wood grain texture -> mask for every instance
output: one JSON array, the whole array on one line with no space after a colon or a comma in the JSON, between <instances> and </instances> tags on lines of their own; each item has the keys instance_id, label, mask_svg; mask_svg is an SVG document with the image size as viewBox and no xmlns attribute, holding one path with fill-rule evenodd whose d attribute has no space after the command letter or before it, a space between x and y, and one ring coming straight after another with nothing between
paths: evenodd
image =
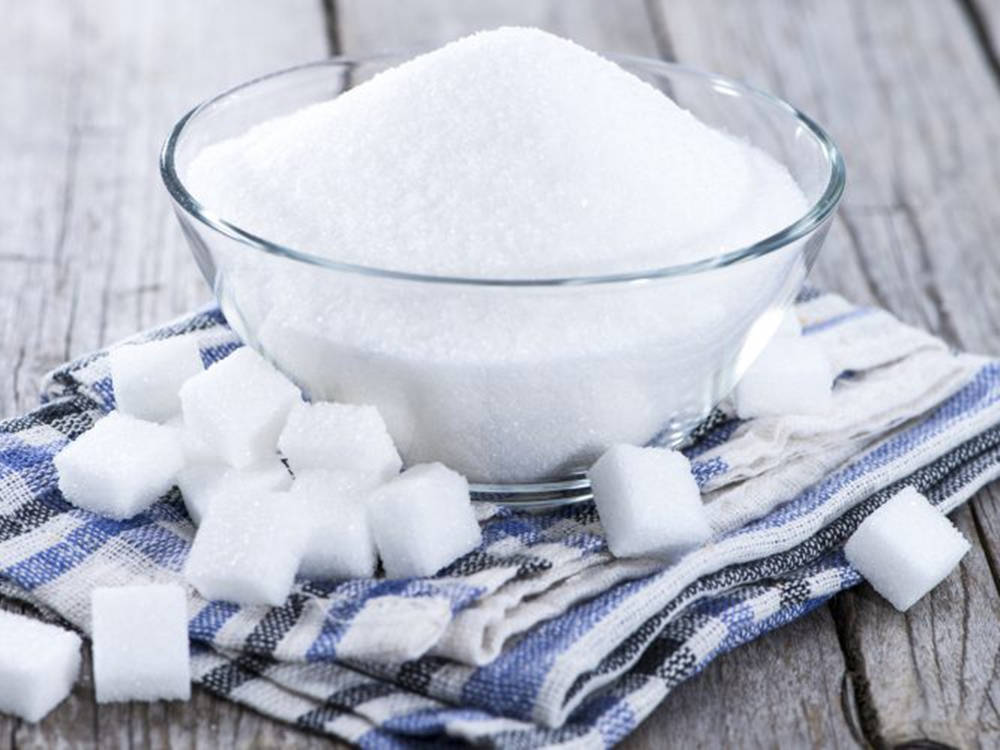
<instances>
[{"instance_id":1,"label":"wood grain texture","mask_svg":"<svg viewBox=\"0 0 1000 750\"><path fill-rule=\"evenodd\" d=\"M875 302L967 349L1000 352L999 304L1000 260L994 241L1000 215L993 197L1000 165L994 145L1000 137L1000 100L996 78L964 6L958 3L913 3L819 2L785 4L762 2L661 2L659 15L672 37L677 55L686 62L740 76L782 95L823 122L844 150L850 185L838 220L812 278L857 300ZM878 746L929 740L959 747L996 744L997 638L996 544L978 528L1000 527L989 490L957 514L958 524L977 545L958 573L904 616L894 611L866 587L839 596L834 610L855 678L856 706L869 741Z\"/></svg>"},{"instance_id":2,"label":"wood grain texture","mask_svg":"<svg viewBox=\"0 0 1000 750\"><path fill-rule=\"evenodd\" d=\"M0 48L3 59L0 87L4 110L0 131L0 333L0 413L10 414L34 404L39 376L59 362L188 310L209 298L175 222L158 175L158 150L177 117L203 98L260 72L325 55L327 48L320 9L314 0L297 0L282 4L228 1L161 3L150 0L100 0L84 3L54 0L27 3L5 0L1 3Z\"/></svg>"},{"instance_id":3,"label":"wood grain texture","mask_svg":"<svg viewBox=\"0 0 1000 750\"><path fill-rule=\"evenodd\" d=\"M831 649L827 635L835 632L829 609L824 607L754 642L717 658L699 676L679 686L651 716L622 744L622 748L717 748L722 747L857 748L860 729L854 725L854 717L842 713L845 673L842 655L835 645Z\"/></svg>"},{"instance_id":4,"label":"wood grain texture","mask_svg":"<svg viewBox=\"0 0 1000 750\"><path fill-rule=\"evenodd\" d=\"M218 0L163 3L152 0L41 0L29 3L1 0L0 9L0 94L5 114L0 120L0 303L0 414L7 416L36 404L39 376L62 361L186 311L210 299L174 219L158 175L157 152L175 120L197 102L223 88L269 70L324 56L328 52L323 15L317 0L275 3ZM37 726L0 715L0 748L102 747L334 746L338 744L302 733L199 691L189 704L95 706L88 670L70 699Z\"/></svg>"},{"instance_id":5,"label":"wood grain texture","mask_svg":"<svg viewBox=\"0 0 1000 750\"><path fill-rule=\"evenodd\" d=\"M337 50L350 54L439 44L476 29L515 24L541 26L594 48L670 57L749 80L785 96L824 123L844 150L850 171L848 196L813 279L862 303L878 303L966 348L1000 352L1000 252L994 248L1000 217L994 194L1000 171L1000 82L995 41L1000 33L1000 6L990 0L882 3L838 0L785 3L774 0L534 0L517 4L494 0L296 0L292 3L96 0L88 3L0 0L0 95L6 106L0 125L0 378L0 414L14 413L34 404L40 374L67 358L189 309L209 297L176 227L156 172L156 153L172 122L198 99L259 72L324 55L328 34ZM989 487L955 518L977 546L954 577L903 617L865 587L838 597L834 605L722 657L671 696L624 746L850 747L856 723L874 745L931 740L962 747L998 745L998 602L995 571L1000 570L1000 491ZM190 704L96 706L87 672L68 701L37 727L0 716L0 750L10 747L115 747L338 746L197 691Z\"/></svg>"}]
</instances>

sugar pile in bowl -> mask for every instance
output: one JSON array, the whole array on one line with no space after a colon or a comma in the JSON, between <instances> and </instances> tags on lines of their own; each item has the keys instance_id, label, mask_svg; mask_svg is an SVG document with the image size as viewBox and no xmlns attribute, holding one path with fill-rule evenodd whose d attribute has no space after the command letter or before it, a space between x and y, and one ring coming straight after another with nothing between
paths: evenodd
<instances>
[{"instance_id":1,"label":"sugar pile in bowl","mask_svg":"<svg viewBox=\"0 0 1000 750\"><path fill-rule=\"evenodd\" d=\"M806 199L786 169L763 151L702 123L658 90L617 65L569 41L534 29L506 28L475 34L391 69L339 96L257 124L238 137L206 146L183 175L193 195L215 215L272 242L344 263L411 273L497 280L589 276L633 272L693 261L752 244L794 222L806 209ZM232 323L315 397L377 404L407 464L438 459L479 481L521 481L562 475L617 442L643 443L665 429L691 427L733 383L730 371L751 323L805 274L799 255L778 253L665 285L506 287L421 283L327 270L241 249L219 251L220 297Z\"/></svg>"}]
</instances>

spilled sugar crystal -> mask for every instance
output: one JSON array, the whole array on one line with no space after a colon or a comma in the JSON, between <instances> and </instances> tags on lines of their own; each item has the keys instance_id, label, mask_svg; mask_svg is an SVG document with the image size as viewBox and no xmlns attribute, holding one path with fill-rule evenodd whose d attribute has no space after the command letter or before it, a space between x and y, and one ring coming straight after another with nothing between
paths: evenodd
<instances>
[{"instance_id":1,"label":"spilled sugar crystal","mask_svg":"<svg viewBox=\"0 0 1000 750\"><path fill-rule=\"evenodd\" d=\"M237 137L206 146L182 171L192 193L215 214L272 241L340 261L404 271L501 279L603 274L658 268L744 247L789 225L805 212L806 198L782 164L748 142L707 126L654 87L593 52L538 30L507 28L473 35L387 71L342 95L262 123ZM747 262L651 285L511 289L407 283L354 274L328 273L266 254L220 251L223 307L238 313L269 357L304 386L311 398L375 404L407 465L440 460L477 481L516 481L554 477L592 461L612 443L644 443L672 422L689 429L733 383L726 375L749 327L765 310L791 297L805 275L800 246L793 245Z\"/></svg>"}]
</instances>

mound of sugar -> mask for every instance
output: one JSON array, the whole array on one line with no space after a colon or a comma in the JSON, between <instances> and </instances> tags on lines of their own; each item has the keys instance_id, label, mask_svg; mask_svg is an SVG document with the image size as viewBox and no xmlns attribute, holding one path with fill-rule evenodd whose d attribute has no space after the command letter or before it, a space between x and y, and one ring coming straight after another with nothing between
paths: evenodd
<instances>
[{"instance_id":1,"label":"mound of sugar","mask_svg":"<svg viewBox=\"0 0 1000 750\"><path fill-rule=\"evenodd\" d=\"M565 40L530 29L502 29L474 35L395 68L338 97L257 125L241 136L205 147L183 171L190 190L214 213L269 239L337 260L410 271L502 278L614 272L669 265L759 240L805 213L806 199L784 167L750 144L709 128L650 85L612 63ZM417 283L345 273L318 273L314 266L220 244L216 261L226 283L218 286L222 308L313 399L372 404L378 408L406 465L440 461L476 481L508 482L557 477L592 462L613 443L643 444L659 433L681 439L734 384L735 366L755 320L791 300L805 275L801 242L746 262L648 284L509 288Z\"/></svg>"},{"instance_id":2,"label":"mound of sugar","mask_svg":"<svg viewBox=\"0 0 1000 750\"><path fill-rule=\"evenodd\" d=\"M348 262L407 271L482 277L512 277L598 274L659 267L750 244L793 222L804 210L802 195L785 169L757 149L705 125L658 90L604 58L569 41L535 29L504 28L472 35L405 63L336 98L257 125L240 137L208 146L192 161L185 176L194 195L216 214L274 242Z\"/></svg>"}]
</instances>

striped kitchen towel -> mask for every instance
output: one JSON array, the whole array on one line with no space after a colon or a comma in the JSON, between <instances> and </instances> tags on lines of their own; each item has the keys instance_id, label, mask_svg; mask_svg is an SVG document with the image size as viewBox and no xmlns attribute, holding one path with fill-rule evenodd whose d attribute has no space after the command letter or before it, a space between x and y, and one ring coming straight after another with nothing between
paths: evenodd
<instances>
[{"instance_id":1,"label":"striped kitchen towel","mask_svg":"<svg viewBox=\"0 0 1000 750\"><path fill-rule=\"evenodd\" d=\"M627 735L677 684L701 671L714 657L807 612L860 579L842 555L842 545L859 523L901 486L913 485L947 513L1000 473L1000 362L950 351L941 341L877 309L853 307L838 296L808 292L796 304L806 334L822 345L839 372L831 414L738 421L722 406L699 430L688 452L716 531L711 541L669 566L649 560L617 560L609 555L592 502L532 515L485 504L480 509L484 544L432 578L407 580L299 581L284 606L272 609L206 601L189 590L193 675L208 690L287 721L370 747L404 747L423 741L464 741L501 747L608 747ZM113 521L70 506L57 491L53 455L115 405L104 351L57 369L47 380L40 409L0 424L0 590L51 610L87 632L90 589L146 581L177 581L194 532L176 489L133 520ZM240 344L217 310L206 311L141 336L152 339L192 332L198 335L206 364L219 360Z\"/></svg>"}]
</instances>

